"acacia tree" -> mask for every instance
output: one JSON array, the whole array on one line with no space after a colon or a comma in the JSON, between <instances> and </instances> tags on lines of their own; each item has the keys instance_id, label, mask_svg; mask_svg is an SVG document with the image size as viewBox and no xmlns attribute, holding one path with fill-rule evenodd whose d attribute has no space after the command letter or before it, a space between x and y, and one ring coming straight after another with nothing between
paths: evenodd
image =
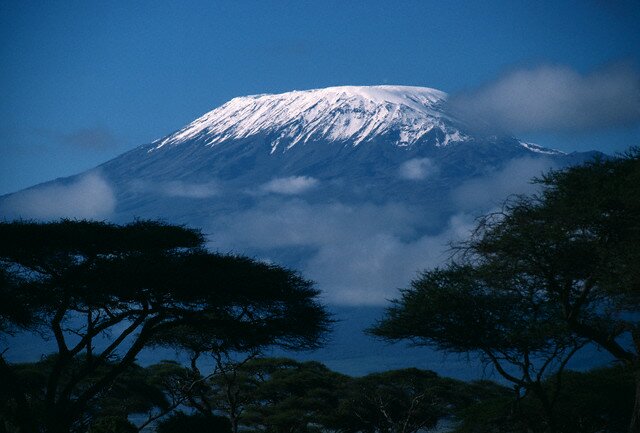
<instances>
[{"instance_id":1,"label":"acacia tree","mask_svg":"<svg viewBox=\"0 0 640 433\"><path fill-rule=\"evenodd\" d=\"M257 386L274 372L297 365L293 360L275 360L260 358L266 346L275 344L290 351L299 351L317 348L323 341L313 328L320 320L326 326L330 321L322 310L308 308L300 304L282 320L270 316L269 322L258 326L254 321L245 329L242 323L238 323L231 331L234 338L225 338L198 324L193 324L187 327L179 326L159 336L157 343L183 349L189 354L192 377L198 378L189 389L186 398L187 403L205 418L214 419L218 413L224 413L229 420L232 432L237 432L240 426L241 420L248 406L256 402ZM212 361L214 368L207 374L202 374L199 364L211 365ZM283 336L274 340L274 334Z\"/></svg>"},{"instance_id":2,"label":"acacia tree","mask_svg":"<svg viewBox=\"0 0 640 433\"><path fill-rule=\"evenodd\" d=\"M210 417L218 413L224 414L229 419L232 432L249 429L253 431L286 432L313 432L320 431L324 421L331 416L341 397L344 390L344 385L350 380L345 376L331 371L322 364L315 362L299 362L285 358L246 357L239 361L221 360L213 374L200 384L188 399L188 404L204 417Z\"/></svg>"},{"instance_id":3,"label":"acacia tree","mask_svg":"<svg viewBox=\"0 0 640 433\"><path fill-rule=\"evenodd\" d=\"M640 150L633 149L619 158L595 160L584 165L550 173L539 180L543 190L538 195L518 197L507 202L502 211L482 218L470 240L459 246L460 261L471 270L471 286L477 289L486 287L492 296L515 294L519 297L532 295L533 304L527 309L513 308L518 314L536 311L542 306L550 326L544 334L554 339L572 334L576 340L585 339L598 344L635 372L637 386L636 403L629 431L636 433L640 431L640 325L637 314L640 308L640 192ZM425 342L448 345L457 344L454 337L466 329L469 335L475 335L473 322L462 328L452 320L440 326L440 332L436 336L426 323L436 324L428 317L423 318L425 334L413 333L403 321L403 314L428 303L440 292L435 288L425 297L419 297L420 287L414 284L373 332L392 338L423 338ZM446 310L459 313L455 319L463 321L464 312L475 308L472 301L458 311L455 305L439 304ZM513 331L530 329L538 323L528 320L514 322ZM455 290L456 284L443 280L442 290ZM487 336L478 335L477 344L486 344ZM497 327L497 334L508 336L511 332ZM445 272L455 271L452 264ZM488 318L495 305L491 302Z\"/></svg>"},{"instance_id":4,"label":"acacia tree","mask_svg":"<svg viewBox=\"0 0 640 433\"><path fill-rule=\"evenodd\" d=\"M17 387L12 391L20 430L26 432L41 430L52 432L84 431L91 420L87 408L107 390L112 383L130 367L143 349L155 345L173 345L174 339L165 337L179 329L185 331L196 330L205 338L214 339L227 345L315 344L327 330L328 316L316 299L317 291L311 283L290 270L237 256L215 254L204 250L204 237L196 230L153 222L140 221L123 226L87 221L65 221L45 223L20 222L0 223L0 267L3 273L1 293L20 293L35 307L30 313L30 330L54 339L57 349L47 381L43 403L44 419L42 427L35 425L22 391ZM2 372L11 379L11 370L5 367Z\"/></svg>"},{"instance_id":5,"label":"acacia tree","mask_svg":"<svg viewBox=\"0 0 640 433\"><path fill-rule=\"evenodd\" d=\"M640 149L633 149L626 154L616 159L598 160L562 171L553 172L539 180L543 187L542 193L536 196L519 198L509 203L500 214L488 216L482 220L475 234L464 247L482 262L504 270L509 275L535 280L538 292L555 307L561 320L572 332L597 344L636 373L636 401L629 431L636 433L640 431L640 324L638 320L640 308Z\"/></svg>"},{"instance_id":6,"label":"acacia tree","mask_svg":"<svg viewBox=\"0 0 640 433\"><path fill-rule=\"evenodd\" d=\"M517 401L531 392L540 400L550 431L554 431L555 417L554 408L561 385L561 374L570 358L584 345L584 340L575 338L557 319L553 310L533 292L525 288L522 282L511 281L510 290L502 290L497 284L495 270L452 264L445 269L437 269L423 273L420 278L412 282L411 288L402 292L402 296L386 313L386 317L371 330L373 334L389 340L409 339L416 345L429 345L448 352L461 353L476 353L493 366L499 374L513 385ZM555 378L548 387L543 384L549 373L554 373Z\"/></svg>"},{"instance_id":7,"label":"acacia tree","mask_svg":"<svg viewBox=\"0 0 640 433\"><path fill-rule=\"evenodd\" d=\"M314 361L298 362L289 359L271 358L251 360L244 369L250 372L257 385L253 401L247 407L247 413L245 417L245 425L255 430L276 433L315 433L328 431L327 425L340 401L352 383L351 378L330 370L322 364Z\"/></svg>"},{"instance_id":8,"label":"acacia tree","mask_svg":"<svg viewBox=\"0 0 640 433\"><path fill-rule=\"evenodd\" d=\"M145 368L133 364L114 380L101 394L100 399L94 399L85 411L84 418L91 421L87 428L92 433L118 431L135 433L142 430L148 425L176 408L183 400L184 388L192 383L189 370L173 362L164 362ZM33 363L21 363L12 365L12 372L31 403L30 414L36 425L42 426L44 411L37 407L44 404L47 385L47 379L56 360L56 356L52 355ZM81 387L89 386L110 368L111 361L82 382ZM81 355L75 359L72 365L64 372L68 376L72 376L83 367L83 360ZM4 418L3 427L15 425L14 420ZM6 405L11 405L11 401L5 397L1 402ZM2 411L5 416L11 413L5 406ZM134 422L130 419L130 415L137 415Z\"/></svg>"},{"instance_id":9,"label":"acacia tree","mask_svg":"<svg viewBox=\"0 0 640 433\"><path fill-rule=\"evenodd\" d=\"M34 319L34 306L26 294L20 290L15 279L4 267L0 267L0 342L33 325ZM12 372L11 366L5 359L4 355L8 349L3 347L0 352L0 381L3 385L0 389L0 432L5 432L4 422L8 421L15 422L16 419L23 420L25 424L33 424L29 411L29 405L24 393L20 392L22 385ZM7 414L11 408L11 415Z\"/></svg>"},{"instance_id":10,"label":"acacia tree","mask_svg":"<svg viewBox=\"0 0 640 433\"><path fill-rule=\"evenodd\" d=\"M185 402L203 418L208 419L214 417L219 413L224 414L229 421L230 428L233 433L237 433L241 419L248 405L256 400L255 394L258 383L250 369L244 368L246 364L258 356L259 350L251 351L247 353L231 353L210 349L209 353L214 360L214 370L208 375L202 377L198 365L198 361L202 352L198 351L191 353L191 372L202 379L186 394Z\"/></svg>"},{"instance_id":11,"label":"acacia tree","mask_svg":"<svg viewBox=\"0 0 640 433\"><path fill-rule=\"evenodd\" d=\"M567 371L564 375L563 385L557 407L558 413L563 414L558 419L558 431L570 433L617 433L624 432L628 425L633 404L634 386L630 371L621 366L602 368L585 372ZM541 430L540 404L534 397L521 400L521 412L518 417L510 417L508 409L510 405L509 396L504 393L498 393L492 398L486 398L464 409L459 415L460 422L455 430L456 433L528 432Z\"/></svg>"},{"instance_id":12,"label":"acacia tree","mask_svg":"<svg viewBox=\"0 0 640 433\"><path fill-rule=\"evenodd\" d=\"M453 408L464 392L462 383L455 380L440 378L435 372L411 368L370 374L366 376L352 379L340 400L339 404L328 425L335 431L345 433L367 432L414 433L436 427L439 420L451 414Z\"/></svg>"}]
</instances>

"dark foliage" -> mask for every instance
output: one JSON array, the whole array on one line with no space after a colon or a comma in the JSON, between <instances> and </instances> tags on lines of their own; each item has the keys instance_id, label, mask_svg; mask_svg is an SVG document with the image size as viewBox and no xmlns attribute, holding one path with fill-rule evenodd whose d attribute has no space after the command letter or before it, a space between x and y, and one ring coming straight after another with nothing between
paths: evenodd
<instances>
[{"instance_id":1,"label":"dark foliage","mask_svg":"<svg viewBox=\"0 0 640 433\"><path fill-rule=\"evenodd\" d=\"M566 371L557 407L560 414L557 424L557 431L563 433L626 433L633 406L634 396L633 376L629 370L619 367L613 367L584 372ZM507 395L484 399L460 412L461 425L454 431L458 433L486 433L503 432L520 433L541 432L545 431L545 426L539 415L541 410L539 402L535 399L527 397L516 403Z\"/></svg>"},{"instance_id":2,"label":"dark foliage","mask_svg":"<svg viewBox=\"0 0 640 433\"><path fill-rule=\"evenodd\" d=\"M198 413L192 414L186 414L183 412L178 412L157 424L156 433L231 433L231 428L227 418L213 415L207 416Z\"/></svg>"},{"instance_id":3,"label":"dark foliage","mask_svg":"<svg viewBox=\"0 0 640 433\"><path fill-rule=\"evenodd\" d=\"M364 432L387 432L412 433L435 427L439 420L450 414L451 394L459 394L461 386L456 381L439 378L434 372L415 369L406 369L373 374L361 378L353 379L340 402L337 412L333 420L333 426L339 431L347 433ZM457 390L450 389L457 385Z\"/></svg>"},{"instance_id":4,"label":"dark foliage","mask_svg":"<svg viewBox=\"0 0 640 433\"><path fill-rule=\"evenodd\" d=\"M0 312L8 324L2 330L27 329L53 339L57 345L57 354L49 359L51 367L47 372L43 401L43 428L48 432L83 431L91 421L85 418L96 400L130 369L141 350L154 345L165 345L179 348L187 345L190 335L215 346L236 349L258 348L269 345L303 348L314 347L320 344L329 324L327 313L315 299L318 293L311 283L290 270L243 257L215 254L204 250L204 238L198 231L156 222L141 221L123 226L87 221L63 221L52 223L19 222L0 223L0 242L1 296L24 300L24 310L9 308ZM38 421L29 415L31 403L8 365L1 358L0 373L16 386L11 388L14 420L23 432L39 431ZM98 336L110 335L107 343L97 345Z\"/></svg>"},{"instance_id":5,"label":"dark foliage","mask_svg":"<svg viewBox=\"0 0 640 433\"><path fill-rule=\"evenodd\" d=\"M640 325L638 321L640 284L640 150L635 149L619 158L595 160L584 165L550 173L541 179L542 191L539 195L516 197L505 203L503 210L480 219L473 236L457 247L458 253L454 262L441 269L427 271L406 290L371 332L381 337L392 340L404 339L454 352L478 352L487 358L502 376L516 386L517 398L534 395L543 408L545 429L552 432L561 427L558 404L564 367L573 354L589 341L598 344L634 371L639 378ZM631 424L631 432L640 432L640 384Z\"/></svg>"}]
</instances>

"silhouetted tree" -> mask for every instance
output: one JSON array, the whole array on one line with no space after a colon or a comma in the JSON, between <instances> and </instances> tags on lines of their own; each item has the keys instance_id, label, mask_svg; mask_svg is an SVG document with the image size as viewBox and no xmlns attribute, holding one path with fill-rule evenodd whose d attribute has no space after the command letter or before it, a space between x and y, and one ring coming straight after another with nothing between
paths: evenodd
<instances>
[{"instance_id":1,"label":"silhouetted tree","mask_svg":"<svg viewBox=\"0 0 640 433\"><path fill-rule=\"evenodd\" d=\"M412 339L419 344L429 344L446 350L483 352L505 378L537 395L549 419L549 430L554 430L554 407L560 388L560 373L570 356L587 340L596 343L637 372L638 396L630 431L636 433L640 430L638 419L640 411L640 324L637 320L640 303L640 153L637 149L619 158L595 160L584 165L550 173L538 181L543 187L539 195L517 197L508 201L502 210L481 219L472 237L458 247L460 255L444 269L425 272L402 296L372 332L388 339ZM506 361L521 372L518 378L498 362ZM555 385L544 380L549 370L556 371Z\"/></svg>"},{"instance_id":2,"label":"silhouetted tree","mask_svg":"<svg viewBox=\"0 0 640 433\"><path fill-rule=\"evenodd\" d=\"M475 234L464 247L477 263L490 266L513 278L531 281L540 296L556 309L559 318L572 332L597 344L636 372L636 403L629 431L637 433L640 429L640 325L638 312L640 308L640 149L634 149L619 158L596 160L587 164L549 173L539 181L544 188L539 195L518 198L509 202L501 213L488 216L481 221Z\"/></svg>"},{"instance_id":3,"label":"silhouetted tree","mask_svg":"<svg viewBox=\"0 0 640 433\"><path fill-rule=\"evenodd\" d=\"M215 254L204 250L204 237L196 230L154 222L141 221L122 226L90 221L63 221L51 223L20 222L0 223L0 267L3 273L1 293L19 293L37 307L32 314L31 329L54 339L58 348L47 376L43 407L44 430L51 433L85 430L87 409L123 374L131 367L140 351L153 345L176 346L175 331L196 334L226 347L256 347L274 344L312 346L319 342L329 323L327 314L314 298L318 293L311 283L290 270L237 256ZM24 432L37 431L24 399L24 391L18 386L12 391L17 423ZM12 372L6 367L2 373L12 380ZM109 334L105 342L98 342L98 336Z\"/></svg>"},{"instance_id":4,"label":"silhouetted tree","mask_svg":"<svg viewBox=\"0 0 640 433\"><path fill-rule=\"evenodd\" d=\"M452 398L461 391L452 389L461 383L450 379L441 379L435 372L415 369L403 369L371 374L363 377L353 379L345 393L341 399L331 426L337 431L345 433L367 432L376 433L414 433L435 427L439 420L451 414Z\"/></svg>"},{"instance_id":5,"label":"silhouetted tree","mask_svg":"<svg viewBox=\"0 0 640 433\"><path fill-rule=\"evenodd\" d=\"M255 359L245 366L257 381L257 385L254 399L247 407L245 423L249 428L276 433L319 433L327 430L327 422L333 415L337 406L346 393L353 380L348 377L332 371L322 364L314 361L300 362L284 359L267 359Z\"/></svg>"},{"instance_id":6,"label":"silhouetted tree","mask_svg":"<svg viewBox=\"0 0 640 433\"><path fill-rule=\"evenodd\" d=\"M390 340L409 339L417 345L429 345L445 351L457 353L478 353L495 368L502 377L513 384L517 399L521 399L527 393L534 393L541 403L550 431L554 431L555 415L554 408L560 388L562 371L573 355L584 345L584 341L573 336L558 318L555 310L531 288L527 287L527 283L507 279L496 270L478 266L463 266L452 264L445 269L437 269L423 273L391 308L387 310L385 319L371 330L374 334ZM545 378L553 372L556 380L544 386Z\"/></svg>"},{"instance_id":7,"label":"silhouetted tree","mask_svg":"<svg viewBox=\"0 0 640 433\"><path fill-rule=\"evenodd\" d=\"M598 369L587 372L566 371L564 377L564 383L558 401L558 412L562 414L558 419L558 431L564 433L621 433L627 430L634 401L633 373L628 369L619 366ZM497 395L470 406L459 413L460 422L454 432L459 433L490 433L506 431L514 433L525 433L544 430L544 426L539 416L540 402L530 396L521 401L519 413L515 414L510 410L511 404L508 397L504 395Z\"/></svg>"},{"instance_id":8,"label":"silhouetted tree","mask_svg":"<svg viewBox=\"0 0 640 433\"><path fill-rule=\"evenodd\" d=\"M332 415L343 393L343 385L350 380L345 376L331 371L318 362L300 362L285 358L271 358L249 357L233 363L227 358L220 363L211 375L196 388L188 400L188 404L204 416L215 414L223 414L228 417L232 431L251 430L274 432L304 432L317 431L325 418Z\"/></svg>"},{"instance_id":9,"label":"silhouetted tree","mask_svg":"<svg viewBox=\"0 0 640 433\"><path fill-rule=\"evenodd\" d=\"M186 414L183 412L177 412L166 419L160 422L156 428L157 433L230 433L231 430L228 419L222 416L216 416L214 415L206 416L200 413L190 414Z\"/></svg>"}]
</instances>

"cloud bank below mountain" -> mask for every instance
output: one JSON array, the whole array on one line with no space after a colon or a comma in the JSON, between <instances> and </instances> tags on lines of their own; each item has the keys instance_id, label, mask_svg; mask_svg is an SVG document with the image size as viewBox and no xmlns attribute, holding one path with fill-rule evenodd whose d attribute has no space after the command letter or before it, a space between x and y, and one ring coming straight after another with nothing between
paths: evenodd
<instances>
[{"instance_id":1,"label":"cloud bank below mountain","mask_svg":"<svg viewBox=\"0 0 640 433\"><path fill-rule=\"evenodd\" d=\"M317 199L330 184L309 176L281 177L258 185L255 190L234 190L222 181L199 183L183 181L132 181L124 195L137 194L146 201L162 203L175 199L188 208L189 200L200 209L227 201L231 197L251 204L243 208L228 207L224 212L214 212L188 223L203 230L210 238L210 247L214 250L248 255L259 259L290 266L316 282L326 302L338 305L382 305L398 294L397 290L406 286L422 270L443 264L451 256L450 244L467 237L477 216L496 207L510 194L534 192L536 186L529 181L555 165L551 159L525 157L508 161L498 168L485 170L485 174L470 178L454 187L442 191L444 203L449 203L446 211L429 206L429 201L419 204L407 204L398 196L389 196L380 201L349 201L348 196L327 201ZM92 172L71 182L45 185L6 197L0 206L0 212L6 218L18 217L45 220L59 218L80 218L130 220L133 216L113 215L117 205L113 186L98 172ZM443 172L437 162L428 158L412 158L396 167L395 173L405 180L414 181L435 178ZM356 187L344 179L340 188Z\"/></svg>"},{"instance_id":2,"label":"cloud bank below mountain","mask_svg":"<svg viewBox=\"0 0 640 433\"><path fill-rule=\"evenodd\" d=\"M504 199L513 194L534 192L539 186L531 183L531 179L556 166L552 159L525 157L511 160L500 166L460 183L457 187L442 191L444 202L449 203L446 211L429 207L429 203L411 205L392 195L382 202L313 201L313 195L307 196L276 194L256 196L254 203L247 209L221 214L205 223L205 232L212 234L210 246L213 250L245 254L270 262L285 263L301 271L303 275L317 282L327 303L342 305L382 305L398 294L397 290L408 285L422 270L441 265L451 257L451 244L466 238L474 226L476 217L499 207ZM397 169L403 178L410 180L421 180L441 172L441 168L432 159L416 158L401 164Z\"/></svg>"},{"instance_id":3,"label":"cloud bank below mountain","mask_svg":"<svg viewBox=\"0 0 640 433\"><path fill-rule=\"evenodd\" d=\"M116 200L113 189L99 172L90 172L69 183L57 183L38 186L13 194L5 198L0 204L0 215L7 219L19 218L43 220L49 220L61 218L84 219L102 219L111 216L116 206Z\"/></svg>"}]
</instances>

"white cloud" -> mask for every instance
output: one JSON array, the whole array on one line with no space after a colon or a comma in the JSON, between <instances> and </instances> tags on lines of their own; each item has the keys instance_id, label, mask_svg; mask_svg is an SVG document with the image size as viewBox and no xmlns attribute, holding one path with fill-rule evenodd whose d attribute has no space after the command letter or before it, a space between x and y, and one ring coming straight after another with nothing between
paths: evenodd
<instances>
[{"instance_id":1,"label":"white cloud","mask_svg":"<svg viewBox=\"0 0 640 433\"><path fill-rule=\"evenodd\" d=\"M116 200L112 188L106 180L97 172L91 172L68 184L59 181L55 183L36 187L7 196L0 204L0 214L6 218L44 219L43 220L62 218L94 219L108 217L115 210Z\"/></svg>"},{"instance_id":2,"label":"white cloud","mask_svg":"<svg viewBox=\"0 0 640 433\"><path fill-rule=\"evenodd\" d=\"M511 133L581 131L593 131L622 126L628 126L640 123L640 72L629 66L613 66L584 75L566 67L545 65L532 69L522 69L513 71L479 89L452 97L450 103L452 110L472 124L483 125L483 129L495 129Z\"/></svg>"},{"instance_id":3,"label":"white cloud","mask_svg":"<svg viewBox=\"0 0 640 433\"><path fill-rule=\"evenodd\" d=\"M451 197L457 208L464 211L473 210L485 211L490 208L501 204L511 194L526 194L535 192L538 186L532 183L532 179L540 176L556 166L551 160L543 158L520 158L511 161L500 169L481 177L469 180L452 191Z\"/></svg>"},{"instance_id":4,"label":"white cloud","mask_svg":"<svg viewBox=\"0 0 640 433\"><path fill-rule=\"evenodd\" d=\"M258 198L256 205L246 210L221 215L211 221L204 231L212 233L211 249L222 251L231 251L258 257L276 263L285 263L301 271L304 276L316 281L325 301L334 304L360 304L381 305L398 295L397 289L406 287L419 271L443 264L451 257L450 244L468 237L478 215L491 210L511 194L533 192L537 187L530 183L531 178L538 176L554 165L549 158L522 158L514 160L480 177L467 181L451 192L450 200L454 210L447 206L441 210L420 205L414 206L399 202L375 203L309 203L301 198L269 195Z\"/></svg>"},{"instance_id":5,"label":"white cloud","mask_svg":"<svg viewBox=\"0 0 640 433\"><path fill-rule=\"evenodd\" d=\"M315 187L319 184L318 180L314 178L306 176L290 176L292 177L275 178L261 186L261 190L265 192L287 195L295 195L303 193Z\"/></svg>"},{"instance_id":6,"label":"white cloud","mask_svg":"<svg viewBox=\"0 0 640 433\"><path fill-rule=\"evenodd\" d=\"M401 178L412 180L422 180L437 174L439 172L439 168L428 158L414 158L416 159L411 159L405 162L400 166L399 173Z\"/></svg>"},{"instance_id":7,"label":"white cloud","mask_svg":"<svg viewBox=\"0 0 640 433\"><path fill-rule=\"evenodd\" d=\"M173 197L202 198L206 198L214 196L218 194L219 190L216 184L212 182L195 184L196 183L188 183L180 181L173 181L159 185L159 189L167 195Z\"/></svg>"},{"instance_id":8,"label":"white cloud","mask_svg":"<svg viewBox=\"0 0 640 433\"><path fill-rule=\"evenodd\" d=\"M419 270L440 264L448 257L449 242L465 235L473 220L465 215L452 217L442 232L430 235L418 233L426 213L403 204L391 203L380 205L368 203L354 205L340 204L311 204L298 199L288 200L266 200L253 209L223 216L213 222L207 231L214 233L211 247L216 250L247 253L282 264L282 254L302 248L304 252L299 254L296 266L306 277L316 281L327 302L338 304L382 304L397 294L397 288L406 287Z\"/></svg>"},{"instance_id":9,"label":"white cloud","mask_svg":"<svg viewBox=\"0 0 640 433\"><path fill-rule=\"evenodd\" d=\"M95 127L80 129L67 134L56 134L58 140L63 143L80 148L92 150L103 150L117 147L120 141L109 128L97 126Z\"/></svg>"},{"instance_id":10,"label":"white cloud","mask_svg":"<svg viewBox=\"0 0 640 433\"><path fill-rule=\"evenodd\" d=\"M366 204L350 205L341 203L323 204L310 204L300 199L276 199L262 201L255 207L245 211L221 216L214 224L214 228L225 227L225 231L211 230L215 233L216 247L221 246L223 250L230 248L243 248L248 247L264 249L305 246L317 247L342 242L346 239L355 240L362 239L373 233L383 232L402 237L414 236L414 227L419 221L421 214L403 205L392 203L382 205Z\"/></svg>"},{"instance_id":11,"label":"white cloud","mask_svg":"<svg viewBox=\"0 0 640 433\"><path fill-rule=\"evenodd\" d=\"M179 197L200 199L212 197L220 194L220 188L216 182L195 183L180 181L156 182L137 180L131 183L130 188L134 191L140 193L154 193L172 197Z\"/></svg>"},{"instance_id":12,"label":"white cloud","mask_svg":"<svg viewBox=\"0 0 640 433\"><path fill-rule=\"evenodd\" d=\"M303 273L317 282L324 293L327 301L338 304L360 305L364 304L377 305L384 304L389 299L397 297L399 288L407 287L411 280L417 276L419 271L441 265L450 257L450 242L461 239L468 234L473 225L473 219L469 216L461 214L452 217L444 230L436 235L426 235L414 240L408 240L383 231L370 233L367 237L357 239L349 238L337 243L324 245L318 251L307 263Z\"/></svg>"}]
</instances>

